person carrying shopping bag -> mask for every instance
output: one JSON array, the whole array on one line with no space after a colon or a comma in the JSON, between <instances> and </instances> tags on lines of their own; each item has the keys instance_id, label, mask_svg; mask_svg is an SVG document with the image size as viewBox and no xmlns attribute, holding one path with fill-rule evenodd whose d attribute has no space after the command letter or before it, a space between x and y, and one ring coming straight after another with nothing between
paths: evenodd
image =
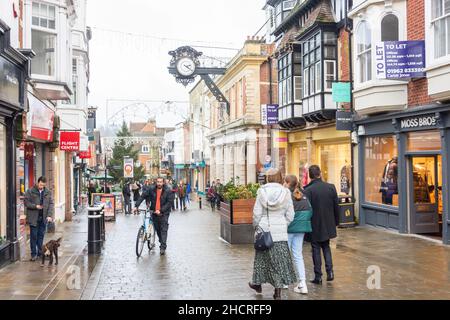
<instances>
[{"instance_id":1,"label":"person carrying shopping bag","mask_svg":"<svg viewBox=\"0 0 450 320\"><path fill-rule=\"evenodd\" d=\"M258 293L262 293L262 284L269 283L275 288L273 297L277 300L281 298L281 290L283 286L292 284L297 282L297 277L288 245L288 236L287 231L288 225L294 220L294 209L290 190L281 185L282 179L281 172L277 169L269 169L267 173L267 184L261 187L258 191L253 213L253 227L260 228L266 233L270 233L273 242L271 246L263 251L255 248L255 255L252 281L248 285Z\"/></svg>"},{"instance_id":2,"label":"person carrying shopping bag","mask_svg":"<svg viewBox=\"0 0 450 320\"><path fill-rule=\"evenodd\" d=\"M288 244L292 254L295 266L299 276L299 284L294 288L294 292L302 294L307 294L308 292L306 281L306 276L304 260L302 251L305 234L312 232L311 220L313 213L311 205L308 199L303 194L300 189L299 183L297 177L293 175L289 175L285 177L284 187L285 186L291 191L295 214L294 219L288 226Z\"/></svg>"}]
</instances>

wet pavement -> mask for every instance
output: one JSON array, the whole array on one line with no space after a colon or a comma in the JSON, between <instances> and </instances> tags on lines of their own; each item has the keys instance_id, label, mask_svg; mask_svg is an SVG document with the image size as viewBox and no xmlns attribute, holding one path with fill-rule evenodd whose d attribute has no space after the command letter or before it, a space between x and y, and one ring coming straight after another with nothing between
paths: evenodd
<instances>
[{"instance_id":1,"label":"wet pavement","mask_svg":"<svg viewBox=\"0 0 450 320\"><path fill-rule=\"evenodd\" d=\"M45 237L44 242L61 237L63 238L59 252L59 262L58 266L48 266L48 259L46 259L45 266L41 268L41 259L33 262L29 261L30 255L29 242L26 246L27 251L23 260L8 265L0 270L0 300L43 300L66 299L79 299L88 280L90 275L96 264L98 257L87 255L87 216L85 212L73 217L73 222L66 222L56 227L56 233L52 234L47 233ZM74 275L79 275L74 281ZM74 290L68 290L69 287Z\"/></svg>"},{"instance_id":2,"label":"wet pavement","mask_svg":"<svg viewBox=\"0 0 450 320\"><path fill-rule=\"evenodd\" d=\"M160 256L158 248L150 253L145 246L142 258L137 259L135 252L135 242L138 229L142 222L142 216L118 216L116 222L107 223L107 239L102 256L88 257L85 248L87 236L84 218L67 227L65 239L70 237L61 255L59 267L41 268L39 263L21 262L10 265L0 271L0 299L156 299L220 299L245 300L272 299L273 290L270 285L263 285L263 295L256 295L247 285L252 275L254 252L251 245L230 245L219 238L219 215L206 209L194 209L198 204L193 204L191 209L183 213L176 211L171 214L166 256ZM335 268L335 282L319 285L308 284L309 295L303 296L293 292L292 287L282 293L284 299L450 299L450 248L430 241L371 228L339 229L339 237L332 250ZM79 266L81 289L68 289L71 265ZM379 268L381 289L369 289L367 283L370 276L369 271ZM310 245L305 243L304 254L308 279L313 277Z\"/></svg>"},{"instance_id":3,"label":"wet pavement","mask_svg":"<svg viewBox=\"0 0 450 320\"><path fill-rule=\"evenodd\" d=\"M242 300L272 299L273 290L270 285L263 285L263 295L256 295L247 285L252 275L254 252L251 245L229 245L219 238L219 215L210 211L190 209L187 213L172 212L170 220L167 255L161 257L158 249L149 253L146 247L142 258L137 259L135 253L135 238L142 217L134 216L127 217L119 216L115 226L109 233L104 255L94 271L94 281L90 281L90 290L85 290L84 299L220 299ZM309 284L309 295L303 296L293 292L292 287L288 290L283 290L283 299L450 299L450 248L429 241L368 228L339 229L339 238L333 251L336 280L331 283L325 283L321 286ZM381 289L368 290L367 281L371 274L367 274L369 266L378 266L381 272ZM310 245L305 243L304 252L308 279L313 277Z\"/></svg>"}]
</instances>

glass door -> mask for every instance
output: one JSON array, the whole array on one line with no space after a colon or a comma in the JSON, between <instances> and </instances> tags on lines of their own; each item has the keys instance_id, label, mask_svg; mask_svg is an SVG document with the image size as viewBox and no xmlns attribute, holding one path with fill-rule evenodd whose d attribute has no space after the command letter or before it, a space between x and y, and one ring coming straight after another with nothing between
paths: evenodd
<instances>
[{"instance_id":1,"label":"glass door","mask_svg":"<svg viewBox=\"0 0 450 320\"><path fill-rule=\"evenodd\" d=\"M411 232L419 234L432 233L439 233L439 218L438 214L439 206L439 194L438 189L439 181L437 156L424 156L422 157L412 157L410 163L411 199L412 203L411 210Z\"/></svg>"}]
</instances>

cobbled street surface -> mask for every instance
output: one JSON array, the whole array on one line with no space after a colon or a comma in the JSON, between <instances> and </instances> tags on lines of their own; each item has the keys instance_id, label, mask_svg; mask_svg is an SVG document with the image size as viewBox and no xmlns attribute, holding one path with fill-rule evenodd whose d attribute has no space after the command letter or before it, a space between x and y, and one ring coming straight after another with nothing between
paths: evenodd
<instances>
[{"instance_id":1,"label":"cobbled street surface","mask_svg":"<svg viewBox=\"0 0 450 320\"><path fill-rule=\"evenodd\" d=\"M116 222L109 223L107 229L108 234L104 252L96 266L81 299L222 299L241 300L272 299L273 289L270 285L263 285L263 295L256 295L247 285L252 275L254 252L251 245L229 245L219 238L219 214L206 209L200 210L192 208L186 212L175 211L171 214L168 241L168 248L165 256L160 256L158 247L150 253L145 246L142 258L138 259L135 254L135 241L137 232L142 220L142 216L127 216L119 215ZM430 241L369 228L339 229L339 237L333 250L336 281L318 286L309 283L309 295L304 296L294 293L292 287L288 290L283 290L283 299L450 299L450 248ZM369 266L378 266L381 270L381 290L368 290L367 281L370 275L366 272ZM313 277L310 245L306 242L304 252L308 279Z\"/></svg>"}]
</instances>

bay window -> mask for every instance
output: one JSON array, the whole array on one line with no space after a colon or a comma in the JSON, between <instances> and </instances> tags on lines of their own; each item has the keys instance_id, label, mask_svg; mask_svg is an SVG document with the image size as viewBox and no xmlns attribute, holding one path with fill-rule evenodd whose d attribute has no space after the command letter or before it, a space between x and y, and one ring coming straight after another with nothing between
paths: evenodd
<instances>
[{"instance_id":1,"label":"bay window","mask_svg":"<svg viewBox=\"0 0 450 320\"><path fill-rule=\"evenodd\" d=\"M291 52L278 59L278 70L279 92L279 105L284 106L288 104L292 104L294 102L301 102L301 89L299 93L298 87L301 86L301 54L298 52Z\"/></svg>"},{"instance_id":2,"label":"bay window","mask_svg":"<svg viewBox=\"0 0 450 320\"><path fill-rule=\"evenodd\" d=\"M450 0L432 0L432 23L434 34L434 57L439 58L450 54Z\"/></svg>"},{"instance_id":3,"label":"bay window","mask_svg":"<svg viewBox=\"0 0 450 320\"><path fill-rule=\"evenodd\" d=\"M360 83L368 81L372 79L372 75L371 66L372 63L371 58L371 31L369 25L366 21L362 21L357 30L356 36L357 40L357 58L359 69L359 81Z\"/></svg>"}]
</instances>

